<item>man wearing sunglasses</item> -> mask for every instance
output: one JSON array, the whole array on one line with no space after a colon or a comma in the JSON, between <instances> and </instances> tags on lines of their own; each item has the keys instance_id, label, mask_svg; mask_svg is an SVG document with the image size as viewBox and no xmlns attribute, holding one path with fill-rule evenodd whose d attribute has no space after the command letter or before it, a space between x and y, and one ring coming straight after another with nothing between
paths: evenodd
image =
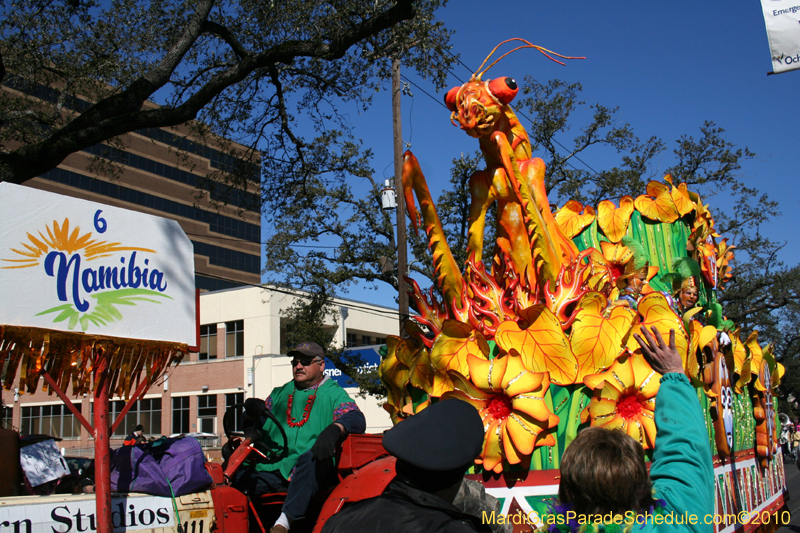
<instances>
[{"instance_id":1,"label":"man wearing sunglasses","mask_svg":"<svg viewBox=\"0 0 800 533\"><path fill-rule=\"evenodd\" d=\"M255 463L237 473L233 482L236 487L252 496L286 491L287 495L280 516L269 533L287 533L293 521L303 517L312 497L335 474L331 458L335 455L336 444L348 433L364 433L366 426L365 417L351 398L336 382L324 374L325 362L323 348L315 342L302 342L287 354L291 358L293 380L273 390L266 402L251 397L245 403L247 418L260 421L265 410L269 410L279 421L287 437L288 455L276 463ZM269 445L282 446L283 440L280 429L268 418L261 428L262 441Z\"/></svg>"}]
</instances>

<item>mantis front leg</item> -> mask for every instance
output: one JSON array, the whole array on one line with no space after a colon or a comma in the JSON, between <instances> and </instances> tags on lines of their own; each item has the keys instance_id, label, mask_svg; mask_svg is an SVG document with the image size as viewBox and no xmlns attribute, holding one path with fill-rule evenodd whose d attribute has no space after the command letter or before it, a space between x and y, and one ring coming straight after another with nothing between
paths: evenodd
<instances>
[{"instance_id":1,"label":"mantis front leg","mask_svg":"<svg viewBox=\"0 0 800 533\"><path fill-rule=\"evenodd\" d=\"M432 255L436 282L444 295L447 304L454 312L462 306L464 283L460 270L452 254L423 173L416 158L411 151L406 151L404 157L402 181L406 203L406 208L416 233L418 226L418 216L414 199L414 192L419 201L421 214L425 230L429 240L429 245Z\"/></svg>"}]
</instances>

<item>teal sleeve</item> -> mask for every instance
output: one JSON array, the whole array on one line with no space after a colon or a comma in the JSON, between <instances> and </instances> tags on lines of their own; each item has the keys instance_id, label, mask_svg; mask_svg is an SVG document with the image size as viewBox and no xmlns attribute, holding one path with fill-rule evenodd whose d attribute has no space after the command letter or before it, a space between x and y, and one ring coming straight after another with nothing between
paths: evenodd
<instances>
[{"instance_id":1,"label":"teal sleeve","mask_svg":"<svg viewBox=\"0 0 800 533\"><path fill-rule=\"evenodd\" d=\"M703 415L695 391L684 374L668 373L662 377L656 400L655 416L657 431L654 455L650 473L657 497L666 501L666 510L679 514L697 515L697 525L686 525L689 531L701 532L713 532L713 525L705 523L705 515L714 514L714 482L712 458Z\"/></svg>"}]
</instances>

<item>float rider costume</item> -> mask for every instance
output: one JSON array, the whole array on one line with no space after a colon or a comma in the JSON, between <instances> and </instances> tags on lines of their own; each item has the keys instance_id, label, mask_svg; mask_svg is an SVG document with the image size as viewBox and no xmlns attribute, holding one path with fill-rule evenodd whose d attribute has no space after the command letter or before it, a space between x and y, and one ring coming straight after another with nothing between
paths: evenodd
<instances>
[{"instance_id":1,"label":"float rider costume","mask_svg":"<svg viewBox=\"0 0 800 533\"><path fill-rule=\"evenodd\" d=\"M245 407L248 413L260 418L256 402L260 402L262 413L264 408L269 409L281 424L287 438L288 455L275 463L254 462L235 476L234 484L241 490L251 495L286 491L287 495L282 510L289 523L304 516L311 498L334 473L332 460L337 442L348 433L363 433L366 428L365 417L351 398L337 383L323 374L318 382L304 388L298 384L300 364L307 369L315 363L324 369L324 352L317 343L305 342L287 354L293 358L293 380L273 390L266 402L255 400ZM272 420L267 419L260 430L263 442L269 446L280 447L283 441L281 433Z\"/></svg>"}]
</instances>

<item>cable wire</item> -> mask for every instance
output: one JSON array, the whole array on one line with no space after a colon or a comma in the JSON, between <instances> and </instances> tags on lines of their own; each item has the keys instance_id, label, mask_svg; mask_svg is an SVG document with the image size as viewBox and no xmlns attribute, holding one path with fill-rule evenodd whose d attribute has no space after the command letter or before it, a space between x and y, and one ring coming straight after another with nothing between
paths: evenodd
<instances>
[{"instance_id":1,"label":"cable wire","mask_svg":"<svg viewBox=\"0 0 800 533\"><path fill-rule=\"evenodd\" d=\"M232 279L208 273L198 273L198 275L209 278L238 284L243 287L247 286L252 287L258 287L273 292L298 297L303 297L303 291L299 290L294 290L284 289L265 284L255 284ZM388 309L384 310L355 305L348 301L345 306L349 309L354 309L362 311L368 314L372 314L376 316L387 317L401 317L399 311L394 311Z\"/></svg>"}]
</instances>

